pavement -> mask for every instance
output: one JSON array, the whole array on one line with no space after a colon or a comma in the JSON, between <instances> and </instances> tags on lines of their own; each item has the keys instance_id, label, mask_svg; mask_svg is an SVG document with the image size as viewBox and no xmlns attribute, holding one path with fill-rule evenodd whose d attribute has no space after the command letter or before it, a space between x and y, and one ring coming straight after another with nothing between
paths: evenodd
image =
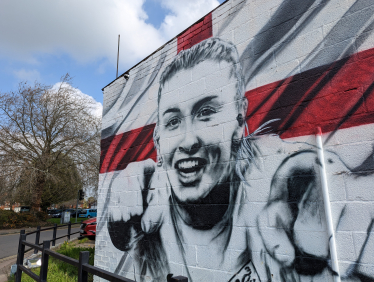
<instances>
[{"instance_id":1,"label":"pavement","mask_svg":"<svg viewBox=\"0 0 374 282\"><path fill-rule=\"evenodd\" d=\"M0 262L0 282L6 282L8 281L8 277L10 274L10 269L12 265L16 263L16 257L15 257L13 258L12 258L2 262Z\"/></svg>"},{"instance_id":2,"label":"pavement","mask_svg":"<svg viewBox=\"0 0 374 282\"><path fill-rule=\"evenodd\" d=\"M7 282L10 271L11 264L12 265L16 263L17 255L13 255L8 257L0 259L0 282ZM22 229L25 229L26 233L34 231L38 228L21 228L19 229L1 229L0 231L0 235L19 234ZM28 256L34 252L30 251L29 252L24 255Z\"/></svg>"},{"instance_id":3,"label":"pavement","mask_svg":"<svg viewBox=\"0 0 374 282\"><path fill-rule=\"evenodd\" d=\"M0 259L0 282L7 282L10 274L11 266L16 263L17 258L17 254L6 258ZM25 258L27 258L32 255L33 255L33 250L30 251L26 253L25 254Z\"/></svg>"},{"instance_id":4,"label":"pavement","mask_svg":"<svg viewBox=\"0 0 374 282\"><path fill-rule=\"evenodd\" d=\"M17 234L17 233L20 234L20 231L24 229L26 233L35 231L37 230L36 226L35 228L25 227L26 228L12 229L0 229L0 235Z\"/></svg>"}]
</instances>

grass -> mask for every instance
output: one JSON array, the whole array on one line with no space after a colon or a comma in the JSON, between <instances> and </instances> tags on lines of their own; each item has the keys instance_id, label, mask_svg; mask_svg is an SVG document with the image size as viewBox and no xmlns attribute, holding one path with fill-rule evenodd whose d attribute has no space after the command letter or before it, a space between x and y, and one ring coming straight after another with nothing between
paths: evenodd
<instances>
[{"instance_id":1,"label":"grass","mask_svg":"<svg viewBox=\"0 0 374 282\"><path fill-rule=\"evenodd\" d=\"M78 268L71 265L58 260L54 258L50 257L48 267L48 275L47 280L53 282L64 282L77 281L78 277ZM77 247L66 241L65 241L57 251L59 253L72 258L79 260L79 253L82 251L90 251L89 261L89 265L93 265L94 261L94 248L89 248ZM22 282L34 282L34 280L26 274L24 272L22 275ZM39 276L40 272L40 268L36 268L31 270ZM88 281L91 282L93 281L93 275L89 273L88 277ZM8 282L14 282L15 280L13 275L9 278ZM84 239L80 240L83 241Z\"/></svg>"},{"instance_id":2,"label":"grass","mask_svg":"<svg viewBox=\"0 0 374 282\"><path fill-rule=\"evenodd\" d=\"M60 218L50 218L46 221L54 224L58 224L59 226L60 222ZM77 218L77 221L78 223L84 221L88 219L86 218ZM70 221L71 223L75 223L75 218L71 218Z\"/></svg>"},{"instance_id":3,"label":"grass","mask_svg":"<svg viewBox=\"0 0 374 282\"><path fill-rule=\"evenodd\" d=\"M90 238L86 237L81 239L78 241L78 244L82 244L87 242L90 240L88 239Z\"/></svg>"}]
</instances>

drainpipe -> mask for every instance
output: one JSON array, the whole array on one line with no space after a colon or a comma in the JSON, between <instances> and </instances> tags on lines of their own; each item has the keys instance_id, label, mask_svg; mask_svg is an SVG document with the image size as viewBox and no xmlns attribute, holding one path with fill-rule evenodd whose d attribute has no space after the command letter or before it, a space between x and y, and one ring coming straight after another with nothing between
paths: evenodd
<instances>
[{"instance_id":1,"label":"drainpipe","mask_svg":"<svg viewBox=\"0 0 374 282\"><path fill-rule=\"evenodd\" d=\"M318 157L321 163L320 168L320 173L322 185L322 190L326 220L329 238L329 244L331 260L331 266L333 271L335 272L334 277L334 282L341 282L339 271L339 268L336 247L336 241L334 231L332 216L329 196L328 187L327 177L325 167L325 163L323 146L322 139L322 132L320 127L317 127L317 133L316 138L318 149L319 147L318 153Z\"/></svg>"}]
</instances>

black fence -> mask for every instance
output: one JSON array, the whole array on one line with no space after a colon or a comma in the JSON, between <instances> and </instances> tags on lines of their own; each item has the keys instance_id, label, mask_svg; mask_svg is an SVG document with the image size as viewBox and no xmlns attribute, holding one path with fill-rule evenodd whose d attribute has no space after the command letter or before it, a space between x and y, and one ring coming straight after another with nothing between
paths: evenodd
<instances>
[{"instance_id":1,"label":"black fence","mask_svg":"<svg viewBox=\"0 0 374 282\"><path fill-rule=\"evenodd\" d=\"M56 223L53 227L41 229L39 226L36 231L27 233L23 230L20 231L20 235L17 260L16 282L21 282L22 273L26 274L36 281L44 282L47 281L49 255L55 258L78 268L78 282L88 282L88 272L109 281L117 282L136 282L131 280L110 272L109 272L88 264L89 258L89 252L87 251L80 252L79 260L73 259L71 258L50 250L51 244L55 247L56 240L66 237L69 241L71 236L80 232L71 233L71 226L79 223L71 224L69 221L69 224L56 226ZM24 258L24 254L33 249L35 254L41 251L41 261L40 276L37 275L23 265ZM50 240L46 240L39 244L40 234L42 231L53 230L53 238ZM170 274L166 278L167 282L189 282L186 277L181 276L171 277L174 275ZM59 237L56 237L58 227L68 227L68 234ZM35 244L26 241L28 235L34 234L36 232ZM26 246L31 247L26 250Z\"/></svg>"}]
</instances>

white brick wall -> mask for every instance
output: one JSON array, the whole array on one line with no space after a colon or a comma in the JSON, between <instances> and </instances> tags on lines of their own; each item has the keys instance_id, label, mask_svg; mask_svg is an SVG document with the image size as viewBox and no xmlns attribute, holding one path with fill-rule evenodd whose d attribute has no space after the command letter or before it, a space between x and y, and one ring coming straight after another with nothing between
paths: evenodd
<instances>
[{"instance_id":1,"label":"white brick wall","mask_svg":"<svg viewBox=\"0 0 374 282\"><path fill-rule=\"evenodd\" d=\"M244 175L248 185L242 183L233 206L230 235L227 242L222 239L209 240L209 228L191 228L181 221L172 221L167 195L172 188L160 182L156 185L148 220L154 220L155 214L163 214L159 231L160 241L150 242L164 249L169 273L187 276L193 281L229 281L235 274L244 275L246 262L240 261L245 250L249 253L260 281L333 281L332 272L325 266L318 270L318 263L303 269L303 265L298 265L299 260L308 265L307 257L311 254L328 265L328 239L318 171L318 161L314 162L317 148L314 132L293 134L287 132L306 132L307 126L329 128L323 135L326 169L340 273L344 281L359 281L359 276L374 279L374 236L372 222L374 218L373 149L374 142L373 105L371 85L374 80L371 65L374 43L374 2L359 0L304 1L268 0L229 0L212 12L212 36L234 44L240 58L248 101L253 112L249 112L248 125L259 125L278 116L280 121L273 122L270 127L278 129L280 136L260 136L254 142L257 154L256 163ZM122 76L104 88L104 114L102 126L107 138L157 123L159 79L162 73L177 55L178 39L176 38L129 71L128 81ZM133 212L133 207L143 207L143 195L135 184L122 191L128 203L125 207L119 203L120 195L111 193L113 176L120 172L102 171L100 176L95 265L137 281L159 281L153 276L151 267L145 268L145 275L140 276L140 253L135 242L122 266L118 266L125 253L114 246L108 231L109 214L119 215ZM173 79L165 82L163 100L172 101L182 110L207 93L217 93L223 97L230 95L231 86L225 76L225 63L206 59L203 68L190 68L176 73ZM204 138L213 131L217 142L207 145L214 146L221 144L221 150L231 151L232 125L237 117L230 112L225 114L220 122L205 128L175 131L161 144L170 152L164 159L173 154L175 140L184 134L181 142L193 135ZM147 149L141 146L142 142L152 143L152 135L145 141L136 133L125 140L129 145L119 145L103 140L104 157L114 155L104 160L112 164L123 152L122 162L129 161L127 153L137 146L139 150L133 155L140 157ZM335 98L328 98L333 94L338 97L363 95L357 103L342 102L340 112ZM297 177L297 168L305 173L309 167L315 174L314 182L306 183ZM156 168L155 175L164 180L169 173ZM303 79L306 82L288 91L289 84ZM128 175L134 184L143 171ZM116 185L125 185L127 179L118 177ZM180 229L183 241L179 241L174 224ZM334 124L340 123L338 130L332 134ZM297 125L297 119L305 119L305 124ZM359 69L358 75L352 67L355 63ZM159 125L165 126L166 122L159 121ZM323 108L319 113L316 104ZM182 117L188 120L193 114ZM267 277L267 271L271 272L271 278ZM341 70L346 67L348 75Z\"/></svg>"}]
</instances>

